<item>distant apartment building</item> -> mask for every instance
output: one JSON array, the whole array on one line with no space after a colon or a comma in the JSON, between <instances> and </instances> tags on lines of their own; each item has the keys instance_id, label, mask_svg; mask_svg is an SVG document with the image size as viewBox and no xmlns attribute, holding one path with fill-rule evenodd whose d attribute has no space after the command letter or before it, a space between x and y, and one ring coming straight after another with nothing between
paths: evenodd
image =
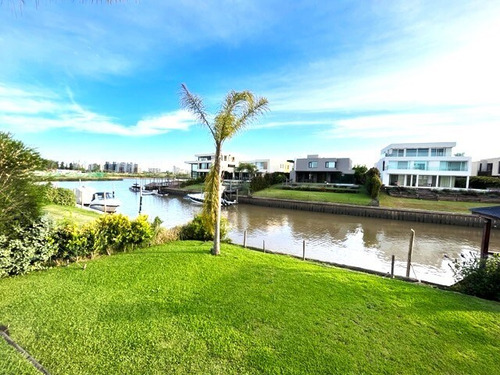
<instances>
[{"instance_id":1,"label":"distant apartment building","mask_svg":"<svg viewBox=\"0 0 500 375\"><path fill-rule=\"evenodd\" d=\"M138 164L137 163L127 162L110 162L106 161L104 165L103 170L104 172L117 173L140 173L140 169Z\"/></svg>"},{"instance_id":2,"label":"distant apartment building","mask_svg":"<svg viewBox=\"0 0 500 375\"><path fill-rule=\"evenodd\" d=\"M479 176L500 177L500 157L498 158L483 159L473 163L473 170L472 175Z\"/></svg>"},{"instance_id":3,"label":"distant apartment building","mask_svg":"<svg viewBox=\"0 0 500 375\"><path fill-rule=\"evenodd\" d=\"M349 158L319 157L319 155L316 154L312 155L307 155L307 158L300 158L296 159L294 168L290 175L291 180L295 182L325 183L331 183L352 182L354 172L352 169L352 160Z\"/></svg>"},{"instance_id":4,"label":"distant apartment building","mask_svg":"<svg viewBox=\"0 0 500 375\"><path fill-rule=\"evenodd\" d=\"M93 164L89 164L87 170L90 172L99 172L101 171L101 167L100 165L96 163L91 163Z\"/></svg>"},{"instance_id":5,"label":"distant apartment building","mask_svg":"<svg viewBox=\"0 0 500 375\"><path fill-rule=\"evenodd\" d=\"M190 165L190 176L194 179L200 177L206 177L210 170L212 166L215 159L215 153L207 153L203 154L195 154L196 160L184 162ZM223 154L220 156L221 160L221 169L223 173L223 178L234 178L234 169L238 166L239 162L235 156L231 154Z\"/></svg>"},{"instance_id":6,"label":"distant apartment building","mask_svg":"<svg viewBox=\"0 0 500 375\"><path fill-rule=\"evenodd\" d=\"M454 188L455 184L457 178L465 178L467 189L469 185L469 178L471 174L471 158L467 157L462 154L453 154L453 149L457 144L454 142L435 142L433 143L409 143L391 144L381 150L381 159L378 161L377 166L381 173L382 184L389 186L406 186L421 187Z\"/></svg>"}]
</instances>

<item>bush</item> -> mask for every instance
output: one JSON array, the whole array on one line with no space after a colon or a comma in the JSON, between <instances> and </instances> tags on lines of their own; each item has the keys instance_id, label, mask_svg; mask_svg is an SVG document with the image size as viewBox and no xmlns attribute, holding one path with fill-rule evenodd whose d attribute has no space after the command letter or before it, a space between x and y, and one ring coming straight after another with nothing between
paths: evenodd
<instances>
[{"instance_id":1,"label":"bush","mask_svg":"<svg viewBox=\"0 0 500 375\"><path fill-rule=\"evenodd\" d=\"M175 241L180 240L181 227L179 226L177 227L171 228L169 229L161 227L159 228L151 242L151 245L161 245L166 243Z\"/></svg>"},{"instance_id":2,"label":"bush","mask_svg":"<svg viewBox=\"0 0 500 375\"><path fill-rule=\"evenodd\" d=\"M189 240L210 241L214 239L212 233L210 233L204 225L201 215L198 215L193 218L193 220L180 228L179 238L182 240ZM225 241L228 231L228 224L227 219L221 217L220 234L221 241Z\"/></svg>"},{"instance_id":3,"label":"bush","mask_svg":"<svg viewBox=\"0 0 500 375\"><path fill-rule=\"evenodd\" d=\"M22 142L14 140L11 134L0 131L0 179L1 185L0 208L0 233L10 238L15 239L11 235L19 226L29 228L33 222L38 222L41 215L41 208L44 198L43 187L35 183L36 181L35 171L39 169L43 168L44 161L37 152L32 149L25 146Z\"/></svg>"},{"instance_id":4,"label":"bush","mask_svg":"<svg viewBox=\"0 0 500 375\"><path fill-rule=\"evenodd\" d=\"M13 229L14 235L10 238L4 235L0 235L0 277L22 274L31 271L45 268L49 260L57 250L57 248L50 234L51 230L51 224L47 219L41 218L40 220L28 227L15 226Z\"/></svg>"},{"instance_id":5,"label":"bush","mask_svg":"<svg viewBox=\"0 0 500 375\"><path fill-rule=\"evenodd\" d=\"M180 187L185 187L198 184L201 184L205 182L205 176L202 176L195 179L190 179L186 181L181 182Z\"/></svg>"},{"instance_id":6,"label":"bush","mask_svg":"<svg viewBox=\"0 0 500 375\"><path fill-rule=\"evenodd\" d=\"M113 252L124 251L135 245L144 244L153 237L153 229L147 220L147 216L141 215L131 222L129 218L121 214L113 214L111 215L103 215L94 222L95 234L95 239L94 248L98 253L111 255Z\"/></svg>"},{"instance_id":7,"label":"bush","mask_svg":"<svg viewBox=\"0 0 500 375\"><path fill-rule=\"evenodd\" d=\"M53 239L56 250L52 258L53 261L65 260L66 261L73 261L77 259L79 254L80 243L79 239L80 235L79 231L77 227L74 223L68 222L63 222L58 225L52 230L51 234L51 238Z\"/></svg>"},{"instance_id":8,"label":"bush","mask_svg":"<svg viewBox=\"0 0 500 375\"><path fill-rule=\"evenodd\" d=\"M250 188L252 192L256 192L267 188L271 186L276 184L280 184L286 181L287 177L284 173L276 172L270 174L266 174L263 176L257 176L252 179L250 183Z\"/></svg>"},{"instance_id":9,"label":"bush","mask_svg":"<svg viewBox=\"0 0 500 375\"><path fill-rule=\"evenodd\" d=\"M495 177L479 176L471 176L469 182L469 186L470 188L479 189L489 189L500 188L500 178Z\"/></svg>"},{"instance_id":10,"label":"bush","mask_svg":"<svg viewBox=\"0 0 500 375\"><path fill-rule=\"evenodd\" d=\"M461 255L461 259L457 259L452 262L452 267L455 278L458 282L451 289L464 293L491 300L500 301L500 255L496 254L485 259L481 259L472 254L468 257Z\"/></svg>"},{"instance_id":11,"label":"bush","mask_svg":"<svg viewBox=\"0 0 500 375\"><path fill-rule=\"evenodd\" d=\"M55 187L51 184L46 184L46 199L47 203L55 204L65 206L72 206L76 205L76 198L74 194L70 189Z\"/></svg>"},{"instance_id":12,"label":"bush","mask_svg":"<svg viewBox=\"0 0 500 375\"><path fill-rule=\"evenodd\" d=\"M377 200L379 196L380 190L382 183L380 179L380 172L377 168L373 167L368 170L365 174L365 184L367 192L369 193L372 199Z\"/></svg>"}]
</instances>

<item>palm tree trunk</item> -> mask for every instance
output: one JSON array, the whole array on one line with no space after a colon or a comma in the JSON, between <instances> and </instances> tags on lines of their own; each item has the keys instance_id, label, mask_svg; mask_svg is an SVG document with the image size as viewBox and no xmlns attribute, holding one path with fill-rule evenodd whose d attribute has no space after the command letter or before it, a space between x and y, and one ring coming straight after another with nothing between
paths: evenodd
<instances>
[{"instance_id":1,"label":"palm tree trunk","mask_svg":"<svg viewBox=\"0 0 500 375\"><path fill-rule=\"evenodd\" d=\"M221 209L221 169L220 164L221 144L217 142L216 147L216 151L214 165L214 170L216 178L216 194L214 194L215 202L216 206L216 214L214 230L214 242L212 250L212 255L220 255L220 231Z\"/></svg>"}]
</instances>

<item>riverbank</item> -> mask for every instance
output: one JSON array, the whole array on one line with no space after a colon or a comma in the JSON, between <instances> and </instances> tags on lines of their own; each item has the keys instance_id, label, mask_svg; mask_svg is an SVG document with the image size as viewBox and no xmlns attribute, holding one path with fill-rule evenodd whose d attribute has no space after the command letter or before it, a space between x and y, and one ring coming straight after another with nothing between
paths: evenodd
<instances>
[{"instance_id":1,"label":"riverbank","mask_svg":"<svg viewBox=\"0 0 500 375\"><path fill-rule=\"evenodd\" d=\"M435 211L408 209L399 209L380 207L364 206L322 202L305 201L281 199L253 197L239 197L239 203L268 207L289 209L314 212L318 212L341 215L347 215L382 219L417 222L444 225L454 225L470 227L482 227L485 221L480 217L469 214L465 214ZM497 228L500 223L494 222L493 226Z\"/></svg>"},{"instance_id":2,"label":"riverbank","mask_svg":"<svg viewBox=\"0 0 500 375\"><path fill-rule=\"evenodd\" d=\"M175 242L170 244L88 261L84 270L79 263L0 281L0 324L8 325L11 337L19 343L51 373L79 374L150 373L206 373L447 373L492 374L500 371L499 363L491 360L500 354L497 344L500 332L496 319L500 312L498 303L426 287L296 260L286 256L274 257L223 243L221 257L209 255L210 244L195 242ZM20 357L4 342L0 342L1 373L28 373L19 370Z\"/></svg>"},{"instance_id":3,"label":"riverbank","mask_svg":"<svg viewBox=\"0 0 500 375\"><path fill-rule=\"evenodd\" d=\"M239 203L267 207L278 208L343 215L347 215L372 218L416 222L445 225L452 225L470 227L482 227L484 223L483 219L464 211L464 207L494 206L494 204L463 202L434 202L433 209L425 209L413 208L414 200L409 199L405 202L406 198L397 198L381 196L381 207L368 206L369 199L361 200L367 204L346 204L345 198L350 200L352 196L356 196L360 194L348 194L313 192L292 192L294 199L278 198L269 197L281 191L288 195L288 191L276 189L267 189L250 196L238 196ZM169 188L164 190L172 195L183 196L190 192L185 190ZM416 207L430 207L428 201ZM500 223L494 221L493 228L500 228ZM439 209L445 206L449 211ZM278 193L279 198L285 196ZM356 203L360 198L354 198Z\"/></svg>"}]
</instances>

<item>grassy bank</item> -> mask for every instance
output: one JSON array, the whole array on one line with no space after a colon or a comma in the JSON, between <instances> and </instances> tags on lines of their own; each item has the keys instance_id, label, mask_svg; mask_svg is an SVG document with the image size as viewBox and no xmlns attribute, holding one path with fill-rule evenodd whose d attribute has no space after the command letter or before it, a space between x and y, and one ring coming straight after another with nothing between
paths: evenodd
<instances>
[{"instance_id":1,"label":"grassy bank","mask_svg":"<svg viewBox=\"0 0 500 375\"><path fill-rule=\"evenodd\" d=\"M77 225L81 225L94 220L101 215L100 213L89 209L84 209L77 207L64 206L52 204L50 205L46 205L43 209L44 213L54 220L56 221L69 220L76 223Z\"/></svg>"},{"instance_id":2,"label":"grassy bank","mask_svg":"<svg viewBox=\"0 0 500 375\"><path fill-rule=\"evenodd\" d=\"M300 261L292 258L259 253L224 244L220 258L208 254L210 245L197 242L176 242L163 246L89 261L85 270L79 264L7 279L0 280L0 324L9 324L11 335L48 369L51 374L217 374L324 373L487 374L500 373L499 355L500 327L498 320L500 304L430 288ZM24 373L17 358L4 343L0 343L0 373Z\"/></svg>"},{"instance_id":3,"label":"grassy bank","mask_svg":"<svg viewBox=\"0 0 500 375\"><path fill-rule=\"evenodd\" d=\"M363 205L368 205L371 200L369 196L364 192L353 194L326 192L318 192L300 191L284 190L277 186L272 187L252 194L256 197L286 199L346 204ZM395 208L414 209L432 211L452 212L470 214L469 209L474 207L499 206L493 202L493 204L477 202L434 201L394 197L390 196L385 193L380 193L380 207Z\"/></svg>"}]
</instances>

